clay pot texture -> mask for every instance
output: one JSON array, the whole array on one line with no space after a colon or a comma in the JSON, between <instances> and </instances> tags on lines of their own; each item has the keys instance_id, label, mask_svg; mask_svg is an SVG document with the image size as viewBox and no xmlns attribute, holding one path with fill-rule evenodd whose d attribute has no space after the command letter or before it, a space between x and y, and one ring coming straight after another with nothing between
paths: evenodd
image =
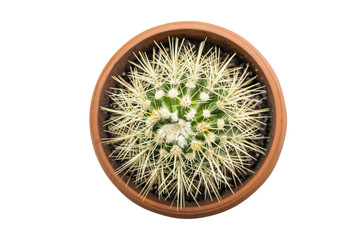
<instances>
[{"instance_id":1,"label":"clay pot texture","mask_svg":"<svg viewBox=\"0 0 360 240\"><path fill-rule=\"evenodd\" d=\"M286 128L286 112L284 100L281 88L277 78L269 64L261 54L249 43L244 39L235 33L221 27L210 24L198 22L176 22L158 26L143 32L133 38L120 48L109 61L100 75L93 94L90 113L90 124L92 141L98 159L103 169L109 178L113 183L124 195L137 204L151 211L172 217L185 218L192 218L208 216L222 212L231 208L242 202L252 194L261 186L271 173L276 164L282 148L285 136ZM258 164L255 173L248 178L243 184L233 189L234 193L233 195L230 190L223 194L221 202L216 200L212 201L208 200L199 202L201 208L194 204L187 204L186 207L177 209L176 205L170 206L170 201L159 200L157 197L150 194L144 199L139 193L141 189L136 187L126 176L122 177L115 173L113 161L108 159L109 151L100 141L107 135L103 132L103 127L104 113L100 110L100 106L106 106L109 101L106 90L115 85L115 81L110 77L114 75L120 75L127 68L129 60L134 60L133 52L146 51L152 46L154 41L159 42L168 42L168 36L198 40L203 40L207 37L207 41L236 53L244 58L246 62L250 63L250 67L257 70L258 79L266 86L270 108L270 114L272 119L270 129L270 140L267 147L268 149L265 155Z\"/></svg>"}]
</instances>

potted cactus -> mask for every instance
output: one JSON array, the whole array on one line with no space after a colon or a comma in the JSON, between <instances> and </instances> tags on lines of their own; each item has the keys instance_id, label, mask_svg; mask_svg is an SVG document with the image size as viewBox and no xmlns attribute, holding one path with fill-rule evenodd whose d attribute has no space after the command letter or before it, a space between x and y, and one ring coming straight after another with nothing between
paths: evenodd
<instances>
[{"instance_id":1,"label":"potted cactus","mask_svg":"<svg viewBox=\"0 0 360 240\"><path fill-rule=\"evenodd\" d=\"M90 116L91 130L94 147L102 167L113 182L125 195L136 203L150 210L169 216L186 218L208 216L228 209L241 202L255 191L267 178L276 164L284 140L286 124L286 115L282 93L275 75L266 61L252 46L239 36L225 29L209 24L194 22L180 22L164 25L148 30L132 39L117 52L105 68L100 77L93 96Z\"/></svg>"}]
</instances>

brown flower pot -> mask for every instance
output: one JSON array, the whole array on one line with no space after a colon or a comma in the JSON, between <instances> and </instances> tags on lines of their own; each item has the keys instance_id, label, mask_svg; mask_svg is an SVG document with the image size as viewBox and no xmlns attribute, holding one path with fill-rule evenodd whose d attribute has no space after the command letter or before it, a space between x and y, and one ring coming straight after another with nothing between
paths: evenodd
<instances>
[{"instance_id":1,"label":"brown flower pot","mask_svg":"<svg viewBox=\"0 0 360 240\"><path fill-rule=\"evenodd\" d=\"M122 47L115 54L106 65L99 78L93 94L91 105L90 118L90 125L93 144L96 154L102 167L109 178L122 193L135 203L149 210L168 216L183 218L190 218L203 217L222 212L235 206L243 201L258 189L268 177L275 166L282 148L285 136L286 128L286 112L284 100L280 85L276 76L269 64L259 52L250 44L240 36L226 29L210 24L198 22L176 22L155 27L141 33L129 41ZM140 189L128 180L126 176L122 177L116 174L114 168L112 161L108 160L109 150L101 143L101 139L106 136L103 130L103 124L104 116L99 106L106 106L109 100L105 92L111 87L115 85L115 81L110 77L114 75L121 75L125 70L128 64L128 60L134 60L133 52L144 51L148 50L154 41L161 42L167 41L168 36L174 36L183 37L190 39L203 40L207 37L207 41L219 46L226 48L244 57L251 67L258 70L257 74L267 88L268 98L272 120L270 128L270 140L266 154L259 163L255 173L251 176L241 185L233 189L234 195L229 191L222 195L222 201L206 201L200 202L201 208L196 205L191 205L179 209L175 206L171 206L168 202L161 200L154 196L149 195L144 199L139 195Z\"/></svg>"}]
</instances>

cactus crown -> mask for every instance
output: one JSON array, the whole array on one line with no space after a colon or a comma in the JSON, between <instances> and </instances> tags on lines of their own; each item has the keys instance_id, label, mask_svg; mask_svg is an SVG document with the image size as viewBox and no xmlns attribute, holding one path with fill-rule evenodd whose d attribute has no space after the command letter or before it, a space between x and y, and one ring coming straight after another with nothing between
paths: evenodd
<instances>
[{"instance_id":1,"label":"cactus crown","mask_svg":"<svg viewBox=\"0 0 360 240\"><path fill-rule=\"evenodd\" d=\"M254 78L248 78L248 65L244 67L228 67L235 54L222 59L218 48L213 48L206 52L204 51L205 41L201 42L196 50L192 44L184 45L184 39L169 38L169 48L157 42L150 59L146 53L139 52L136 56L137 62L132 62L127 81L120 77L113 77L118 83L119 87L113 89L109 94L114 104L110 107L101 108L113 115L104 123L111 137L104 139L104 144L111 144L115 147L110 157L122 162L116 173L129 174L137 185L142 186L141 194L145 197L150 191L155 192L160 199L168 199L176 202L178 208L184 207L187 199L197 203L198 196L202 194L202 199L221 199L220 189L222 185L231 190L240 181L239 174L252 172L249 168L254 158L249 151L264 153L265 149L256 144L255 140L265 137L258 132L264 124L260 115L269 109L259 109L259 97L266 92L261 83L253 83Z\"/></svg>"}]
</instances>

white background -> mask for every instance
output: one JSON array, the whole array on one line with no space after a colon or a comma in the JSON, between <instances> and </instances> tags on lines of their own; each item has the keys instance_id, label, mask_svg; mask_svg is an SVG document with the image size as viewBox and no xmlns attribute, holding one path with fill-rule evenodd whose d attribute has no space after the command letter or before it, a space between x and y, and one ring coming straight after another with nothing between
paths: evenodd
<instances>
[{"instance_id":1,"label":"white background","mask_svg":"<svg viewBox=\"0 0 360 240\"><path fill-rule=\"evenodd\" d=\"M360 214L359 100L360 38L360 13L355 1L298 1L210 1L97 1L0 1L0 132L1 136L0 167L0 239L245 239L360 239ZM284 147L277 166L265 184L247 200L229 211L207 218L187 220L169 218L142 209L123 196L108 179L99 165L92 147L88 121L91 95L98 77L110 57L133 36L147 29L161 24L181 20L205 21L227 28L241 35L256 47L272 65L282 85L288 112L288 131Z\"/></svg>"}]
</instances>

